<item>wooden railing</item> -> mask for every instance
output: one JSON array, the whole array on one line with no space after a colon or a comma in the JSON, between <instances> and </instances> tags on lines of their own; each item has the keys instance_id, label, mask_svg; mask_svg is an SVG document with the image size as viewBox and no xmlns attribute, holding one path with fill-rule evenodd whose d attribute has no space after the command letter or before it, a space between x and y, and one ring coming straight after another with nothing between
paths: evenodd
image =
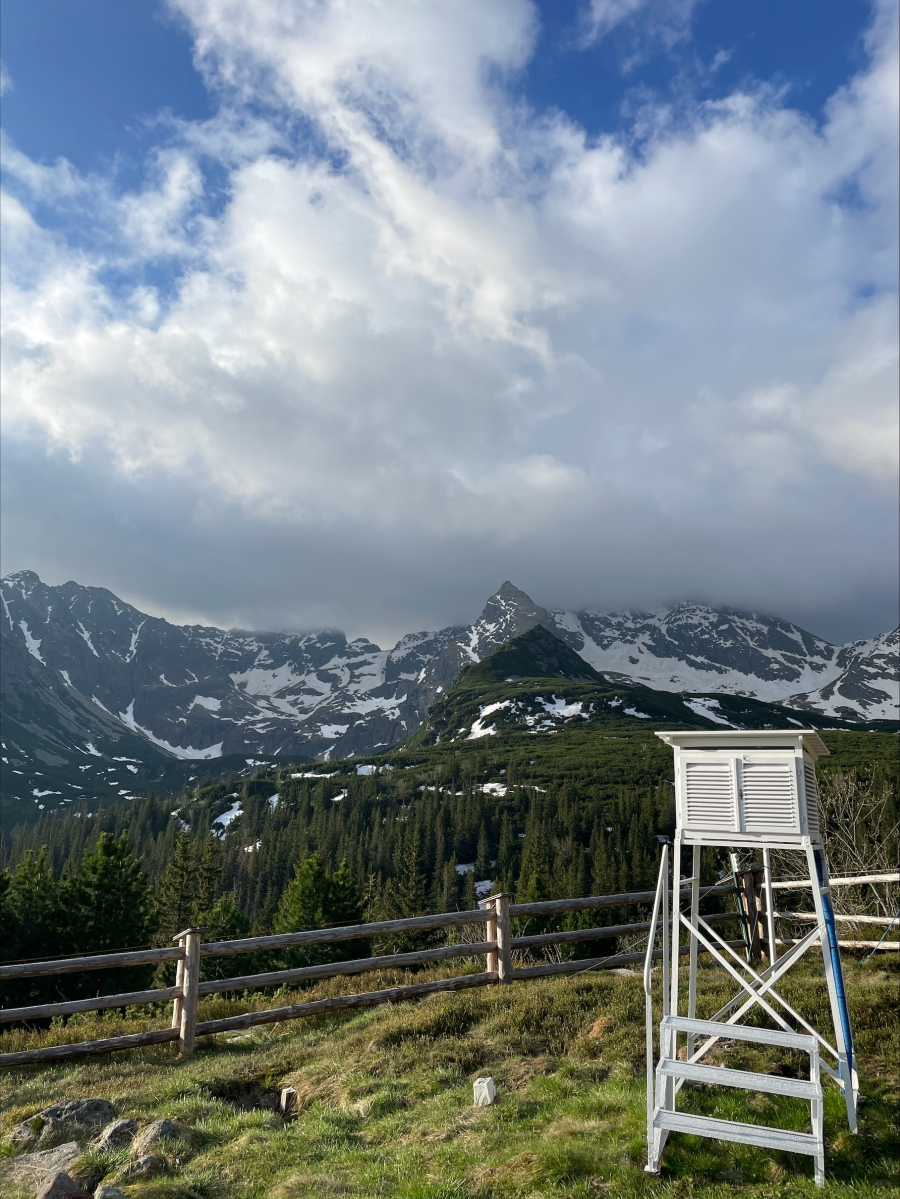
<instances>
[{"instance_id":1,"label":"wooden railing","mask_svg":"<svg viewBox=\"0 0 900 1199\"><path fill-rule=\"evenodd\" d=\"M513 954L537 948L647 933L651 924L642 922L513 936L512 920L597 909L653 903L654 891L515 904L503 893L482 901L478 909L283 934L203 943L200 928L186 928L174 938L175 947L0 965L0 981L104 969L176 962L175 986L61 1002L0 1009L0 1023L61 1017L83 1012L173 1001L169 1027L108 1039L52 1046L0 1055L0 1066L8 1067L172 1042L183 1056L194 1052L197 1037L329 1012L402 1001L432 994L546 976L631 965L645 960L645 950L591 958L513 966ZM484 972L335 997L205 1021L198 1021L199 998L217 993L429 964L449 959L481 957L486 956ZM484 940L415 951L204 981L200 979L202 959L467 926L484 924ZM831 886L900 880L900 874L833 879ZM701 897L735 895L732 883L702 888ZM718 912L705 917L709 922L734 922L740 919L737 912ZM773 885L780 889L803 889L803 881L786 880ZM861 923L888 923L877 918L846 918ZM784 917L804 919L804 913L778 913Z\"/></svg>"}]
</instances>

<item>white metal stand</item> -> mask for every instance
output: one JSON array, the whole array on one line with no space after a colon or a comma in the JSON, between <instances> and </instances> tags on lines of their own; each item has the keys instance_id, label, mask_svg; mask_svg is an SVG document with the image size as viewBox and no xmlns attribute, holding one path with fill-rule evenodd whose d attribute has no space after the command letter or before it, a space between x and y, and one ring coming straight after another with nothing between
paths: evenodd
<instances>
[{"instance_id":1,"label":"white metal stand","mask_svg":"<svg viewBox=\"0 0 900 1199\"><path fill-rule=\"evenodd\" d=\"M769 965L759 971L732 948L700 915L700 846L679 828L672 847L663 846L644 973L647 1027L647 1173L657 1173L668 1134L680 1132L806 1154L814 1157L816 1185L824 1185L822 1070L833 1079L843 1091L851 1133L855 1132L858 1083L840 977L825 915L830 889L824 856L809 836L801 836L795 846L804 855L815 904L816 925L778 959L776 952L769 853L764 851L764 884L767 895L767 942ZM685 1081L805 1098L811 1103L811 1134L700 1116L677 1110L677 1096ZM776 990L776 985L815 943L821 946L832 1017L834 1045L821 1034ZM800 1050L809 1055L810 1072L808 1081L701 1064L704 1056L721 1040L738 1040ZM708 952L737 985L737 994L708 1020L696 1019L698 953ZM659 1056L654 1063L654 1022L651 964L658 927L663 935L662 1012L659 1028ZM689 938L689 957L686 1011L682 1014L679 942L683 932ZM752 1008L761 1007L777 1028L749 1027L739 1022ZM681 854L689 845L693 848L690 878L681 878ZM690 885L689 912L682 912L682 891ZM679 1036L685 1037L684 1053L679 1057ZM819 1060L823 1050L835 1063ZM671 892L668 877L671 856Z\"/></svg>"}]
</instances>

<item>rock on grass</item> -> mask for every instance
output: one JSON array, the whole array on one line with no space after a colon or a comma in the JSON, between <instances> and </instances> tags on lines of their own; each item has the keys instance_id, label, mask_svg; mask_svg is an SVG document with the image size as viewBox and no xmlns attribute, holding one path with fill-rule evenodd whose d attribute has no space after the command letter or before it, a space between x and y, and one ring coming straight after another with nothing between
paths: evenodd
<instances>
[{"instance_id":1,"label":"rock on grass","mask_svg":"<svg viewBox=\"0 0 900 1199\"><path fill-rule=\"evenodd\" d=\"M136 1158L146 1154L162 1140L187 1140L190 1135L189 1130L169 1119L162 1118L154 1121L143 1130L134 1142L132 1148L132 1153Z\"/></svg>"},{"instance_id":2,"label":"rock on grass","mask_svg":"<svg viewBox=\"0 0 900 1199\"><path fill-rule=\"evenodd\" d=\"M65 1173L82 1154L83 1148L80 1143L73 1141L54 1148L24 1155L10 1160L5 1166L0 1174L0 1193L2 1193L2 1182L7 1181L21 1185L26 1184L39 1187L59 1173Z\"/></svg>"},{"instance_id":3,"label":"rock on grass","mask_svg":"<svg viewBox=\"0 0 900 1199\"><path fill-rule=\"evenodd\" d=\"M59 1172L46 1178L36 1193L36 1199L88 1199L88 1192L83 1191L72 1179L69 1175L63 1172Z\"/></svg>"},{"instance_id":4,"label":"rock on grass","mask_svg":"<svg viewBox=\"0 0 900 1199\"><path fill-rule=\"evenodd\" d=\"M138 1129L137 1122L131 1119L120 1118L111 1122L104 1127L94 1147L99 1151L116 1150L126 1148L135 1139Z\"/></svg>"}]
</instances>

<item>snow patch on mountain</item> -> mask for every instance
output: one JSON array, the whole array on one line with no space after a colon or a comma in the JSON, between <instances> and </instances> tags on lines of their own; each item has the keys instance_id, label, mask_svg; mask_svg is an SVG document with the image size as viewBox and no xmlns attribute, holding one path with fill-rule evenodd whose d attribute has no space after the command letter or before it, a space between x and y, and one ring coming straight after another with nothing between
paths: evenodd
<instances>
[{"instance_id":1,"label":"snow patch on mountain","mask_svg":"<svg viewBox=\"0 0 900 1199\"><path fill-rule=\"evenodd\" d=\"M77 623L79 633L86 643L94 656L99 658L99 655L92 642L90 634L85 628L80 619Z\"/></svg>"},{"instance_id":2,"label":"snow patch on mountain","mask_svg":"<svg viewBox=\"0 0 900 1199\"><path fill-rule=\"evenodd\" d=\"M730 727L734 727L719 711L720 705L718 700L711 698L696 698L684 701L686 707L695 713L715 723Z\"/></svg>"},{"instance_id":3,"label":"snow patch on mountain","mask_svg":"<svg viewBox=\"0 0 900 1199\"><path fill-rule=\"evenodd\" d=\"M255 664L247 670L231 673L230 677L236 686L241 687L250 696L274 696L290 687L306 681L305 676L297 675L293 662L287 662L270 671ZM330 685L326 685L330 693Z\"/></svg>"},{"instance_id":4,"label":"snow patch on mountain","mask_svg":"<svg viewBox=\"0 0 900 1199\"><path fill-rule=\"evenodd\" d=\"M561 717L565 719L577 715L588 718L584 712L582 702L578 701L568 702L563 698L559 698L554 694L550 702L539 696L535 698L535 702L540 705L552 716Z\"/></svg>"},{"instance_id":5,"label":"snow patch on mountain","mask_svg":"<svg viewBox=\"0 0 900 1199\"><path fill-rule=\"evenodd\" d=\"M141 630L146 623L146 619L138 624L137 628L132 635L127 656L126 657L126 662L132 661L136 653ZM117 615L121 615L121 611L117 608Z\"/></svg>"},{"instance_id":6,"label":"snow patch on mountain","mask_svg":"<svg viewBox=\"0 0 900 1199\"><path fill-rule=\"evenodd\" d=\"M35 659L44 664L44 660L41 656L39 650L40 650L41 640L33 637L25 620L20 620L19 625L22 631L26 647L28 651Z\"/></svg>"},{"instance_id":7,"label":"snow patch on mountain","mask_svg":"<svg viewBox=\"0 0 900 1199\"><path fill-rule=\"evenodd\" d=\"M487 728L484 722L491 714L504 709L510 707L513 701L508 700L479 707L479 716L473 723L467 736L467 740L477 739L482 737L496 734L497 730L495 724Z\"/></svg>"},{"instance_id":8,"label":"snow patch on mountain","mask_svg":"<svg viewBox=\"0 0 900 1199\"><path fill-rule=\"evenodd\" d=\"M222 742L200 749L196 749L192 746L176 746L163 739L156 736L148 729L138 724L134 718L134 700L133 698L126 711L119 714L119 719L131 730L142 735L148 740L177 758L188 760L208 760L217 758L222 756Z\"/></svg>"}]
</instances>

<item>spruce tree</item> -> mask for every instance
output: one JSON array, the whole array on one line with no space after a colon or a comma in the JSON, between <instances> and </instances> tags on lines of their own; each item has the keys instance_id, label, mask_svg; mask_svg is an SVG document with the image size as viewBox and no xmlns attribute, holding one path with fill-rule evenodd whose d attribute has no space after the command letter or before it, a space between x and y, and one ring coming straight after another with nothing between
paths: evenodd
<instances>
[{"instance_id":1,"label":"spruce tree","mask_svg":"<svg viewBox=\"0 0 900 1199\"><path fill-rule=\"evenodd\" d=\"M311 854L298 865L294 877L284 891L273 921L277 933L311 930L359 922L362 910L362 898L346 864L342 863L334 874L329 874L318 854ZM354 940L319 944L286 949L282 955L285 965L289 968L346 960L368 955L368 942Z\"/></svg>"},{"instance_id":2,"label":"spruce tree","mask_svg":"<svg viewBox=\"0 0 900 1199\"><path fill-rule=\"evenodd\" d=\"M182 930L193 925L194 921L197 890L196 854L193 840L186 831L180 831L177 837L173 853L165 869L161 883L157 903L160 939L165 943Z\"/></svg>"},{"instance_id":3,"label":"spruce tree","mask_svg":"<svg viewBox=\"0 0 900 1199\"><path fill-rule=\"evenodd\" d=\"M439 910L447 912L459 909L460 891L459 885L460 877L456 868L457 864L454 856L443 867L440 891L440 903Z\"/></svg>"},{"instance_id":4,"label":"spruce tree","mask_svg":"<svg viewBox=\"0 0 900 1199\"><path fill-rule=\"evenodd\" d=\"M477 880L487 880L491 869L491 862L489 846L485 822L482 820L479 832L474 870Z\"/></svg>"},{"instance_id":5,"label":"spruce tree","mask_svg":"<svg viewBox=\"0 0 900 1199\"><path fill-rule=\"evenodd\" d=\"M2 872L0 889L0 934L3 938L0 953L6 961L55 956L67 952L69 929L64 921L58 886L50 869L46 847L42 847L36 858L32 851L27 851L14 870ZM47 1001L54 997L54 979L34 978L0 983L0 996L3 1006L16 1006Z\"/></svg>"},{"instance_id":6,"label":"spruce tree","mask_svg":"<svg viewBox=\"0 0 900 1199\"><path fill-rule=\"evenodd\" d=\"M85 853L78 873L63 883L61 892L74 933L74 950L82 952L108 952L147 945L155 929L148 885L141 863L134 855L123 832L117 840L110 833L100 833L94 853ZM138 989L147 983L149 972L144 967L94 972L90 981L84 983L90 993L102 994Z\"/></svg>"},{"instance_id":7,"label":"spruce tree","mask_svg":"<svg viewBox=\"0 0 900 1199\"><path fill-rule=\"evenodd\" d=\"M196 880L194 900L194 920L201 925L200 914L210 912L215 904L222 872L222 843L210 832L205 837L196 855Z\"/></svg>"},{"instance_id":8,"label":"spruce tree","mask_svg":"<svg viewBox=\"0 0 900 1199\"><path fill-rule=\"evenodd\" d=\"M245 937L249 934L250 923L229 893L221 896L211 908L197 913L197 924L204 929L203 940L209 942L225 941ZM241 954L222 957L205 957L201 959L200 976L203 981L214 979L242 976L267 969L267 964L258 964L257 955Z\"/></svg>"}]
</instances>

